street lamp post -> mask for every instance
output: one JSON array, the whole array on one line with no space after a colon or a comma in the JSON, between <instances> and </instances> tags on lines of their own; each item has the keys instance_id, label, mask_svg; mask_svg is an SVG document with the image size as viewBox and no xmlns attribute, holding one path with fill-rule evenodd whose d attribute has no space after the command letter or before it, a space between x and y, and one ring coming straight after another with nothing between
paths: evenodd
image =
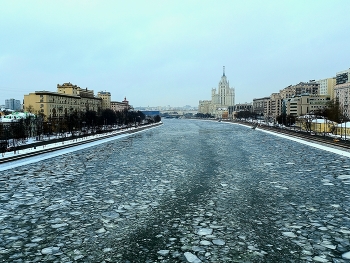
<instances>
[{"instance_id":1,"label":"street lamp post","mask_svg":"<svg viewBox=\"0 0 350 263\"><path fill-rule=\"evenodd\" d=\"M58 123L55 124L56 128L56 140L58 137Z\"/></svg>"},{"instance_id":2,"label":"street lamp post","mask_svg":"<svg viewBox=\"0 0 350 263\"><path fill-rule=\"evenodd\" d=\"M5 127L4 125L5 131L6 137L5 135L6 139L6 151L9 146L9 127L7 124Z\"/></svg>"},{"instance_id":3,"label":"street lamp post","mask_svg":"<svg viewBox=\"0 0 350 263\"><path fill-rule=\"evenodd\" d=\"M342 129L342 125L343 119L341 119L341 140L342 138L342 134L343 136Z\"/></svg>"},{"instance_id":4,"label":"street lamp post","mask_svg":"<svg viewBox=\"0 0 350 263\"><path fill-rule=\"evenodd\" d=\"M346 141L347 130L346 127L346 121L344 122L345 128L345 143Z\"/></svg>"},{"instance_id":5,"label":"street lamp post","mask_svg":"<svg viewBox=\"0 0 350 263\"><path fill-rule=\"evenodd\" d=\"M85 135L86 129L85 124L87 123L84 121L82 122L83 126L83 132Z\"/></svg>"},{"instance_id":6,"label":"street lamp post","mask_svg":"<svg viewBox=\"0 0 350 263\"><path fill-rule=\"evenodd\" d=\"M315 135L316 135L318 131L318 127L317 118L316 116L315 123L315 133L314 131Z\"/></svg>"},{"instance_id":7,"label":"street lamp post","mask_svg":"<svg viewBox=\"0 0 350 263\"><path fill-rule=\"evenodd\" d=\"M50 140L51 127L51 123L49 121L48 124L49 128L48 126L49 129L48 133L49 131L49 138L48 139Z\"/></svg>"}]
</instances>

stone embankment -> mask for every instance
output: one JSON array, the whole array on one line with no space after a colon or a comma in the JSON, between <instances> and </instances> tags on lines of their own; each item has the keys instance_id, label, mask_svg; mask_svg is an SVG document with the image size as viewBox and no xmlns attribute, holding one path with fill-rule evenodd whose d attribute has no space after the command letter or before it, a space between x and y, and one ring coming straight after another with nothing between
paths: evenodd
<instances>
[{"instance_id":1,"label":"stone embankment","mask_svg":"<svg viewBox=\"0 0 350 263\"><path fill-rule=\"evenodd\" d=\"M108 132L96 134L89 134L71 137L67 137L56 139L41 141L29 144L22 145L17 147L11 151L11 156L10 152L6 153L2 158L0 154L0 164L12 161L16 161L24 158L36 156L45 153L53 152L59 150L66 149L74 146L78 146L84 144L97 141L104 139L122 135L135 133L140 131L158 126L162 124L162 122L153 124L140 126L131 129L129 128L108 131ZM7 158L6 155L10 155Z\"/></svg>"},{"instance_id":2,"label":"stone embankment","mask_svg":"<svg viewBox=\"0 0 350 263\"><path fill-rule=\"evenodd\" d=\"M230 122L249 126L253 128L254 126L257 129L267 130L271 132L276 133L287 135L287 136L299 138L307 141L314 142L327 145L328 146L341 149L344 150L350 150L350 143L346 140L338 139L334 140L336 139L334 137L326 136L326 135L322 133L320 134L316 134L309 132L296 129L292 129L282 128L264 125L260 125L256 126L256 124L251 122L241 121L236 120L234 121L230 121Z\"/></svg>"}]
</instances>

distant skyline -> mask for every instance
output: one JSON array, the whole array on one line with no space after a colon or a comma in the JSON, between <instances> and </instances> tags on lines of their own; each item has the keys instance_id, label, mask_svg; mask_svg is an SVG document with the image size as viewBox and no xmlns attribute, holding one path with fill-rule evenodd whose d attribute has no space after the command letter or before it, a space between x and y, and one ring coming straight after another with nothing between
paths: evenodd
<instances>
[{"instance_id":1,"label":"distant skyline","mask_svg":"<svg viewBox=\"0 0 350 263\"><path fill-rule=\"evenodd\" d=\"M265 97L291 84L332 77L338 72L350 68L349 35L348 11L350 7L350 1L345 0L333 1L316 0L304 1L159 1L48 1L0 0L0 14L1 46L0 53L0 81L1 103L10 98L22 100L24 95L39 90L56 91L56 85L68 82L94 90L95 94L99 91L109 91L112 95L112 100L121 101L126 97L134 107L147 106L198 106L199 100L210 100L212 88L216 88L221 77L223 66L231 87L235 87L236 103L252 102L253 98Z\"/></svg>"}]
</instances>

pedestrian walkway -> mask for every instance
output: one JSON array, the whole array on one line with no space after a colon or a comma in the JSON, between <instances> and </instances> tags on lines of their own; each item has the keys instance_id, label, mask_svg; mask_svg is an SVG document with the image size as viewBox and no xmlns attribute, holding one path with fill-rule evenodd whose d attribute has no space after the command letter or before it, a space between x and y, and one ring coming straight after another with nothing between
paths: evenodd
<instances>
[{"instance_id":1,"label":"pedestrian walkway","mask_svg":"<svg viewBox=\"0 0 350 263\"><path fill-rule=\"evenodd\" d=\"M133 127L120 130L115 130L110 132L98 134L93 134L78 138L73 138L70 140L52 143L48 140L46 144L36 147L34 146L35 140L31 139L28 144L28 148L17 150L5 152L6 153L0 155L0 163L21 159L26 157L33 156L43 153L49 152L83 144L107 138L116 136L127 133L132 133L155 126L159 125L161 123L157 123L153 124L145 125L137 127ZM33 146L31 147L31 143Z\"/></svg>"}]
</instances>

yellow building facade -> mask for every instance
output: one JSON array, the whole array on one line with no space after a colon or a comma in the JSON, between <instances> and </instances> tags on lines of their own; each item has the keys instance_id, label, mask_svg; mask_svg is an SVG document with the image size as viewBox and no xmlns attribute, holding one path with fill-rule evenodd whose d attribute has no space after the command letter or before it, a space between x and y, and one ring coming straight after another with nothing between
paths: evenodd
<instances>
[{"instance_id":1,"label":"yellow building facade","mask_svg":"<svg viewBox=\"0 0 350 263\"><path fill-rule=\"evenodd\" d=\"M85 112L88 110L99 112L102 108L102 98L95 97L92 90L82 89L76 85L69 83L65 83L61 85L57 83L57 92L43 91L36 91L27 95L24 95L24 110L34 113L38 113L42 114L47 118L60 118L68 115L74 112Z\"/></svg>"},{"instance_id":2,"label":"yellow building facade","mask_svg":"<svg viewBox=\"0 0 350 263\"><path fill-rule=\"evenodd\" d=\"M313 119L311 123L311 131L313 131L317 133L330 133L334 131L336 127L337 123L330 121L326 119Z\"/></svg>"},{"instance_id":3,"label":"yellow building facade","mask_svg":"<svg viewBox=\"0 0 350 263\"><path fill-rule=\"evenodd\" d=\"M337 123L329 120L327 119L320 118L320 119L314 117L316 116L312 115L302 115L304 116L297 117L296 121L295 126L300 128L301 129L306 131L310 131L318 133L334 133L337 125Z\"/></svg>"},{"instance_id":4,"label":"yellow building facade","mask_svg":"<svg viewBox=\"0 0 350 263\"><path fill-rule=\"evenodd\" d=\"M111 93L109 92L104 91L100 91L99 93L98 91L97 97L102 99L102 107L103 111L105 109L111 109Z\"/></svg>"},{"instance_id":5,"label":"yellow building facade","mask_svg":"<svg viewBox=\"0 0 350 263\"><path fill-rule=\"evenodd\" d=\"M339 135L343 137L344 136L350 138L350 122L346 122L339 124L336 126L335 133L337 135Z\"/></svg>"}]
</instances>

